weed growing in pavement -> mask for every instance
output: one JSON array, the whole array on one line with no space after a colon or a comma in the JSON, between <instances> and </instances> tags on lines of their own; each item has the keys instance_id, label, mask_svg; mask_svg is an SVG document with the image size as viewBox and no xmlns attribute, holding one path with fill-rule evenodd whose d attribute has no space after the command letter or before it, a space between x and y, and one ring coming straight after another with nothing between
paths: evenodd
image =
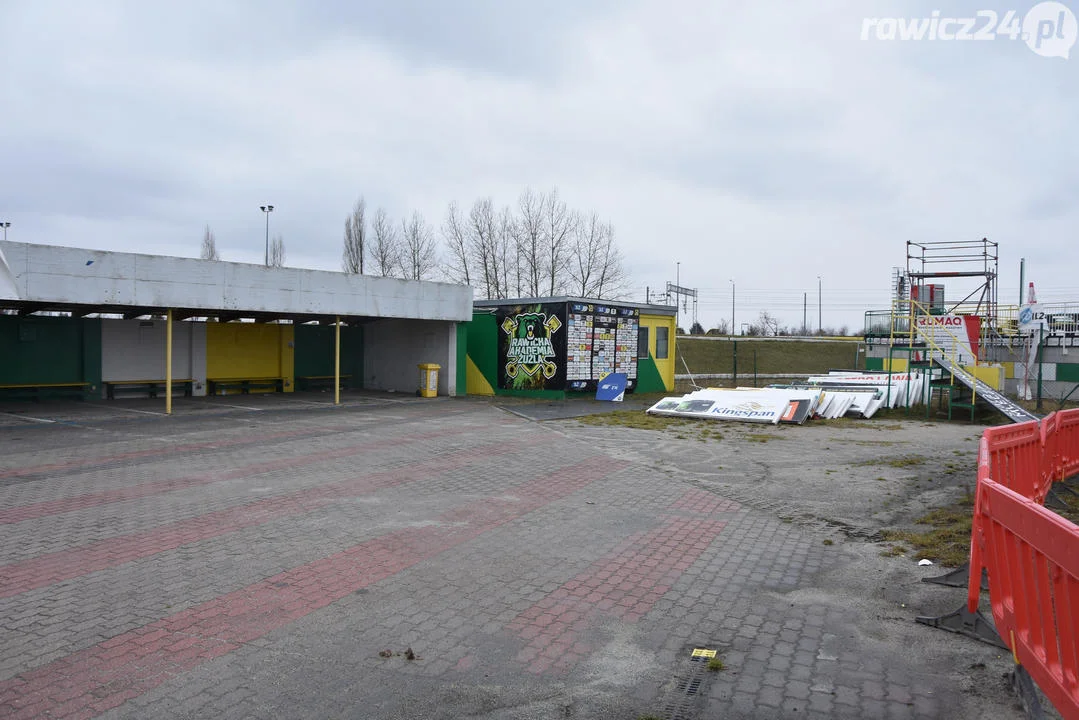
<instances>
[{"instance_id":1,"label":"weed growing in pavement","mask_svg":"<svg viewBox=\"0 0 1079 720\"><path fill-rule=\"evenodd\" d=\"M709 660L706 667L709 672L719 672L725 670L726 668L725 662L721 659L717 657L709 658Z\"/></svg>"}]
</instances>

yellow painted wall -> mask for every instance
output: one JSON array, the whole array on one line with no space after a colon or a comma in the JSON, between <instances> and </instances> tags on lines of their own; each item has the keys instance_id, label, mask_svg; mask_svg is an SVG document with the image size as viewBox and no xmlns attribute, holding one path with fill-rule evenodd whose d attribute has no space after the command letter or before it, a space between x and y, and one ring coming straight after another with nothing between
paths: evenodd
<instances>
[{"instance_id":1,"label":"yellow painted wall","mask_svg":"<svg viewBox=\"0 0 1079 720\"><path fill-rule=\"evenodd\" d=\"M674 391L674 386L676 347L676 328L674 316L660 315L646 315L642 313L639 319L640 326L649 328L649 352L663 381L667 391ZM659 359L656 355L656 332L655 328L664 326L668 328L668 359Z\"/></svg>"},{"instance_id":2,"label":"yellow painted wall","mask_svg":"<svg viewBox=\"0 0 1079 720\"><path fill-rule=\"evenodd\" d=\"M1004 368L1005 378L1008 379L1015 379L1015 362L1004 362L1002 364Z\"/></svg>"},{"instance_id":3,"label":"yellow painted wall","mask_svg":"<svg viewBox=\"0 0 1079 720\"><path fill-rule=\"evenodd\" d=\"M494 389L476 365L470 356L466 356L466 393L470 395L493 396L495 395Z\"/></svg>"},{"instance_id":4,"label":"yellow painted wall","mask_svg":"<svg viewBox=\"0 0 1079 720\"><path fill-rule=\"evenodd\" d=\"M908 369L909 365L908 359L895 357L889 362L889 358L883 358L883 370L888 371L902 372Z\"/></svg>"},{"instance_id":5,"label":"yellow painted wall","mask_svg":"<svg viewBox=\"0 0 1079 720\"><path fill-rule=\"evenodd\" d=\"M972 374L978 379L987 384L996 390L1002 390L1005 372L1005 368L1000 365L980 365L978 366L963 366L966 371Z\"/></svg>"},{"instance_id":6,"label":"yellow painted wall","mask_svg":"<svg viewBox=\"0 0 1079 720\"><path fill-rule=\"evenodd\" d=\"M285 378L284 390L291 393L294 389L294 327L288 324L236 323L208 323L206 337L207 379L244 378L250 379L276 377Z\"/></svg>"}]
</instances>

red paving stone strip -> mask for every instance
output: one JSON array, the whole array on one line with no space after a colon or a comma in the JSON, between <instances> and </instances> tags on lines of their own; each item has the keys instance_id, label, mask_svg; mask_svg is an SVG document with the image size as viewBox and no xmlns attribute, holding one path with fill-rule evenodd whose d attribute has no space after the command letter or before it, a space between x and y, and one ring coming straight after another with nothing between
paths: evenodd
<instances>
[{"instance_id":1,"label":"red paving stone strip","mask_svg":"<svg viewBox=\"0 0 1079 720\"><path fill-rule=\"evenodd\" d=\"M399 530L285 572L123 634L0 683L0 716L10 720L28 720L41 717L86 718L101 714L177 676L324 607L348 595L449 550L572 493L625 467L605 456L596 456L507 490L515 497L504 494L487 498L453 510L436 518L443 524Z\"/></svg>"},{"instance_id":2,"label":"red paving stone strip","mask_svg":"<svg viewBox=\"0 0 1079 720\"><path fill-rule=\"evenodd\" d=\"M683 510L706 515L722 512L731 512L739 510L741 506L737 503L704 490L689 490L669 506L671 510Z\"/></svg>"},{"instance_id":3,"label":"red paving stone strip","mask_svg":"<svg viewBox=\"0 0 1079 720\"><path fill-rule=\"evenodd\" d=\"M248 444L263 444L267 441L306 436L320 436L329 431L345 429L337 427L325 427L323 428L309 428L260 436L254 442L247 437L231 440L219 440L134 451L112 455L78 459L65 462L0 470L0 479L40 474L81 467L90 468L110 465L120 461L164 456L171 454L187 454L194 451L232 447Z\"/></svg>"},{"instance_id":4,"label":"red paving stone strip","mask_svg":"<svg viewBox=\"0 0 1079 720\"><path fill-rule=\"evenodd\" d=\"M628 537L610 553L516 617L506 627L526 641L516 658L532 672L564 671L573 667L589 652L590 647L581 641L582 632L598 618L611 616L633 624L644 616L709 546L725 525L725 521L682 518L671 518L660 527Z\"/></svg>"},{"instance_id":5,"label":"red paving stone strip","mask_svg":"<svg viewBox=\"0 0 1079 720\"><path fill-rule=\"evenodd\" d=\"M469 427L459 427L445 430L387 440L379 440L343 448L306 453L255 464L220 473L204 474L158 482L149 482L112 490L29 504L0 511L0 524L10 524L117 502L121 502L198 486L238 479L298 466L315 461L326 461L347 458L368 450L424 441L474 431ZM267 440L280 439L273 436L263 436L259 442L263 445Z\"/></svg>"},{"instance_id":6,"label":"red paving stone strip","mask_svg":"<svg viewBox=\"0 0 1079 720\"><path fill-rule=\"evenodd\" d=\"M111 538L84 546L71 548L0 567L0 599L9 597L187 545L282 518L309 512L341 499L427 478L433 474L467 466L474 460L478 450L488 457L515 452L516 446L499 441L440 457L434 458L393 470L376 473L350 481L329 484L257 501L165 525L149 530ZM552 441L554 436L533 441Z\"/></svg>"}]
</instances>

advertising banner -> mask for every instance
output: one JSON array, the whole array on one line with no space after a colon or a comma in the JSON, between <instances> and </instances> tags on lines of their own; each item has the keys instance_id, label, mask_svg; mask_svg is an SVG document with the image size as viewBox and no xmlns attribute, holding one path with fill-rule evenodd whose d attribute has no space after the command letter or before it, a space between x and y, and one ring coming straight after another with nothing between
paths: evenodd
<instances>
[{"instance_id":1,"label":"advertising banner","mask_svg":"<svg viewBox=\"0 0 1079 720\"><path fill-rule=\"evenodd\" d=\"M917 318L918 332L929 339L949 357L954 357L960 364L973 364L978 356L980 339L981 317L972 315L922 315Z\"/></svg>"}]
</instances>

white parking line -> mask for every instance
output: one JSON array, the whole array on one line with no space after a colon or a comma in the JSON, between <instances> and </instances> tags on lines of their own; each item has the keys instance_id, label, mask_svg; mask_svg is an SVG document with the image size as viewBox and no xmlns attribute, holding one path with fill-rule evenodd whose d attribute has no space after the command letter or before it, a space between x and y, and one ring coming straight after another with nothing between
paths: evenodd
<instances>
[{"instance_id":1,"label":"white parking line","mask_svg":"<svg viewBox=\"0 0 1079 720\"><path fill-rule=\"evenodd\" d=\"M138 409L121 407L113 405L108 405L108 409L112 410L112 409L143 414L158 415L166 415L162 412L157 412L141 410Z\"/></svg>"},{"instance_id":2,"label":"white parking line","mask_svg":"<svg viewBox=\"0 0 1079 720\"><path fill-rule=\"evenodd\" d=\"M37 418L30 416L14 414L10 413L0 412L0 415L6 416L18 419L42 423L54 423L57 421L48 419Z\"/></svg>"},{"instance_id":3,"label":"white parking line","mask_svg":"<svg viewBox=\"0 0 1079 720\"><path fill-rule=\"evenodd\" d=\"M215 405L253 411L261 411L265 408L260 408L247 406L243 406L224 403L215 403Z\"/></svg>"}]
</instances>

